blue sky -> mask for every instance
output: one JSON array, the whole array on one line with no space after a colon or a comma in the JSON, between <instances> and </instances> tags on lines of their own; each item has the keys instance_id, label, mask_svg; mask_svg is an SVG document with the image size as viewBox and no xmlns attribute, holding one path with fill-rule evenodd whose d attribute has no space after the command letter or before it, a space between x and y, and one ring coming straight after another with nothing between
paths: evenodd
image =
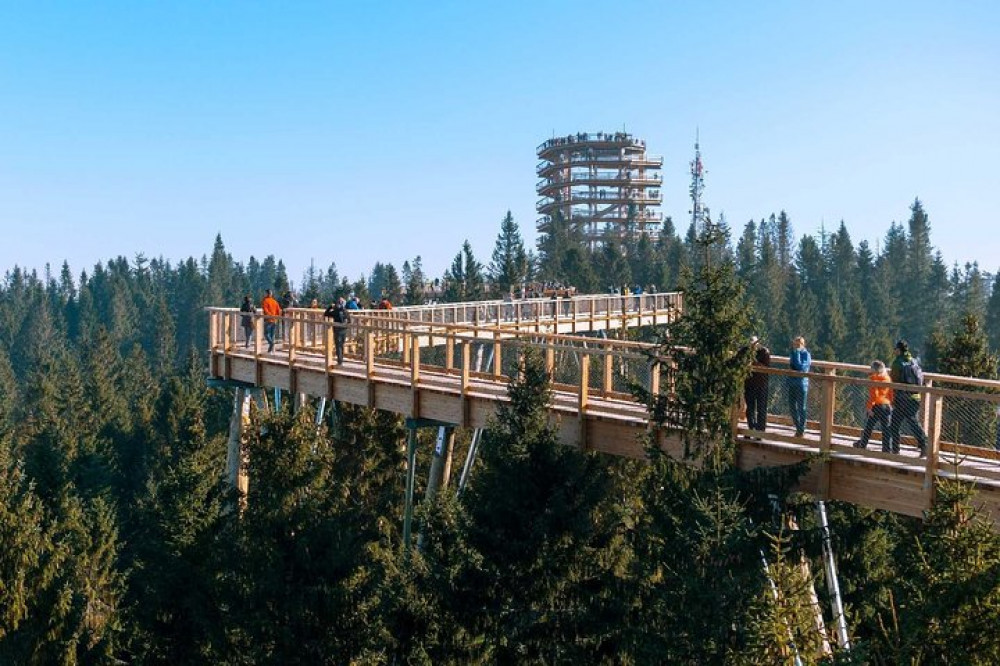
<instances>
[{"instance_id":1,"label":"blue sky","mask_svg":"<svg viewBox=\"0 0 1000 666\"><path fill-rule=\"evenodd\" d=\"M931 218L932 238L949 263L977 260L989 272L1000 267L1000 4L993 2L543 2L9 2L0 5L0 225L0 269L69 262L75 273L111 256L161 256L173 260L209 253L217 232L238 260L276 254L297 282L311 260L324 269L332 261L353 280L379 261L396 263L421 255L428 275L440 276L467 237L481 261L488 262L503 214L510 209L529 244L535 242L535 146L554 134L623 129L647 140L648 152L664 156L664 211L686 229L688 173L696 128L700 131L709 206L739 232L745 222L785 209L798 235L845 222L854 240L879 241L893 220L905 222L912 199L920 196Z\"/></svg>"}]
</instances>

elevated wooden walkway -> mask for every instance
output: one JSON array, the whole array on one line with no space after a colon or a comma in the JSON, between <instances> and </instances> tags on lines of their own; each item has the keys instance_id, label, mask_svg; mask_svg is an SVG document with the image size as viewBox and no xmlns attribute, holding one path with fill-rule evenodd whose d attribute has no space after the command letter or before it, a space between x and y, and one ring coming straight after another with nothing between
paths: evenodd
<instances>
[{"instance_id":1,"label":"elevated wooden walkway","mask_svg":"<svg viewBox=\"0 0 1000 666\"><path fill-rule=\"evenodd\" d=\"M483 428L506 396L508 380L517 372L519 355L527 346L541 349L554 382L550 418L564 444L613 455L642 458L645 454L640 438L651 428L646 410L627 390L635 382L659 392L659 365L668 361L655 356L651 345L599 337L616 328L668 324L679 314L681 305L676 293L644 296L584 296L569 299L455 304L360 312L349 327L349 354L343 366L334 363L333 324L323 320L321 311L295 310L283 318L284 338L270 355L262 338L263 320L256 316L250 341L242 339L239 311L227 308L210 308L210 377L250 387L268 387L387 410L416 419L426 419L472 428ZM934 502L934 480L946 477L960 478L978 487L978 500L990 514L1000 519L1000 456L995 449L996 406L1000 403L1000 382L927 374L927 386L917 388L922 397L920 417L929 440L926 458L919 457L912 438L904 438L901 454L881 453L877 435L867 451L852 447L865 422L864 406L869 384L867 366L814 361L808 402L810 421L804 436L796 436L788 418L785 376L803 376L787 369L787 358L773 357L768 432L749 431L741 419L733 419L742 469L812 461L799 489L820 499L831 499L918 516ZM655 429L656 440L665 451L680 456L680 439L663 429Z\"/></svg>"}]
</instances>

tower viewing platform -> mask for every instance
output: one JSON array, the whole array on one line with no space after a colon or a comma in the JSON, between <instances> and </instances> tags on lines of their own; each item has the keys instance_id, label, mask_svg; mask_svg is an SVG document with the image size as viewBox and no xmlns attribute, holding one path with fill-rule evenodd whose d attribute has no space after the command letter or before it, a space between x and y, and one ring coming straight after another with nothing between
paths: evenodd
<instances>
[{"instance_id":1,"label":"tower viewing platform","mask_svg":"<svg viewBox=\"0 0 1000 666\"><path fill-rule=\"evenodd\" d=\"M556 215L578 228L591 246L596 246L609 235L623 238L640 234L659 235L663 216L660 212L662 177L659 172L662 166L662 157L647 156L644 141L624 132L608 133L598 132L574 134L550 139L536 148L539 159L537 191L541 198L537 202L539 232L545 232Z\"/></svg>"}]
</instances>

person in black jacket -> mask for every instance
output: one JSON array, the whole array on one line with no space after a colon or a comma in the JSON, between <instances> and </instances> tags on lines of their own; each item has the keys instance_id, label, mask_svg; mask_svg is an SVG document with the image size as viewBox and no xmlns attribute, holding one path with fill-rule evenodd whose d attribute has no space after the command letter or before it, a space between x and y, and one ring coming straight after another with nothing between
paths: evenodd
<instances>
[{"instance_id":1,"label":"person in black jacket","mask_svg":"<svg viewBox=\"0 0 1000 666\"><path fill-rule=\"evenodd\" d=\"M343 359L344 349L347 333L347 326L350 322L350 315L348 310L345 306L345 300L342 296L335 303L331 303L324 313L324 317L331 319L335 323L334 332L334 336L337 360L337 365L343 365Z\"/></svg>"},{"instance_id":2,"label":"person in black jacket","mask_svg":"<svg viewBox=\"0 0 1000 666\"><path fill-rule=\"evenodd\" d=\"M752 430L765 432L767 424L767 409L769 397L769 375L758 371L752 371L745 382L744 389L744 396L746 404L746 415L748 427ZM770 352L759 340L756 336L752 336L750 342L749 349L754 367L770 367Z\"/></svg>"},{"instance_id":3,"label":"person in black jacket","mask_svg":"<svg viewBox=\"0 0 1000 666\"><path fill-rule=\"evenodd\" d=\"M255 308L249 295L245 295L240 308L241 313L248 313L241 316L241 325L244 331L245 343L245 348L249 347L251 340L254 325L252 316L255 312Z\"/></svg>"}]
</instances>

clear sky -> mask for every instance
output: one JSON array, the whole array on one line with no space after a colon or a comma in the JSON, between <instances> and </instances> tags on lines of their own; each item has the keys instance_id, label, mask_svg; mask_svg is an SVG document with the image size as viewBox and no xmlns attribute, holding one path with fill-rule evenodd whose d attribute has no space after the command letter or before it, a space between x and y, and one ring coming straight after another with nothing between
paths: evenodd
<instances>
[{"instance_id":1,"label":"clear sky","mask_svg":"<svg viewBox=\"0 0 1000 666\"><path fill-rule=\"evenodd\" d=\"M16 264L36 268L68 260L75 274L110 256L158 255L173 261L209 253L217 232L238 261L273 253L285 261L296 283L311 260L356 279L377 261L400 264L421 254L428 275L439 277L468 237L480 261L488 262L503 214L510 209L528 243L535 243L535 147L554 134L622 130L646 139L649 153L664 156L664 211L686 229L688 168L697 127L707 171L705 201L738 232L746 222L786 209L798 235L845 222L854 239L876 242L919 196L930 216L933 240L949 263L976 260L989 272L1000 268L1000 6L993 0L953 2L545 2L58 2L7 0L0 10L0 273Z\"/></svg>"}]
</instances>

